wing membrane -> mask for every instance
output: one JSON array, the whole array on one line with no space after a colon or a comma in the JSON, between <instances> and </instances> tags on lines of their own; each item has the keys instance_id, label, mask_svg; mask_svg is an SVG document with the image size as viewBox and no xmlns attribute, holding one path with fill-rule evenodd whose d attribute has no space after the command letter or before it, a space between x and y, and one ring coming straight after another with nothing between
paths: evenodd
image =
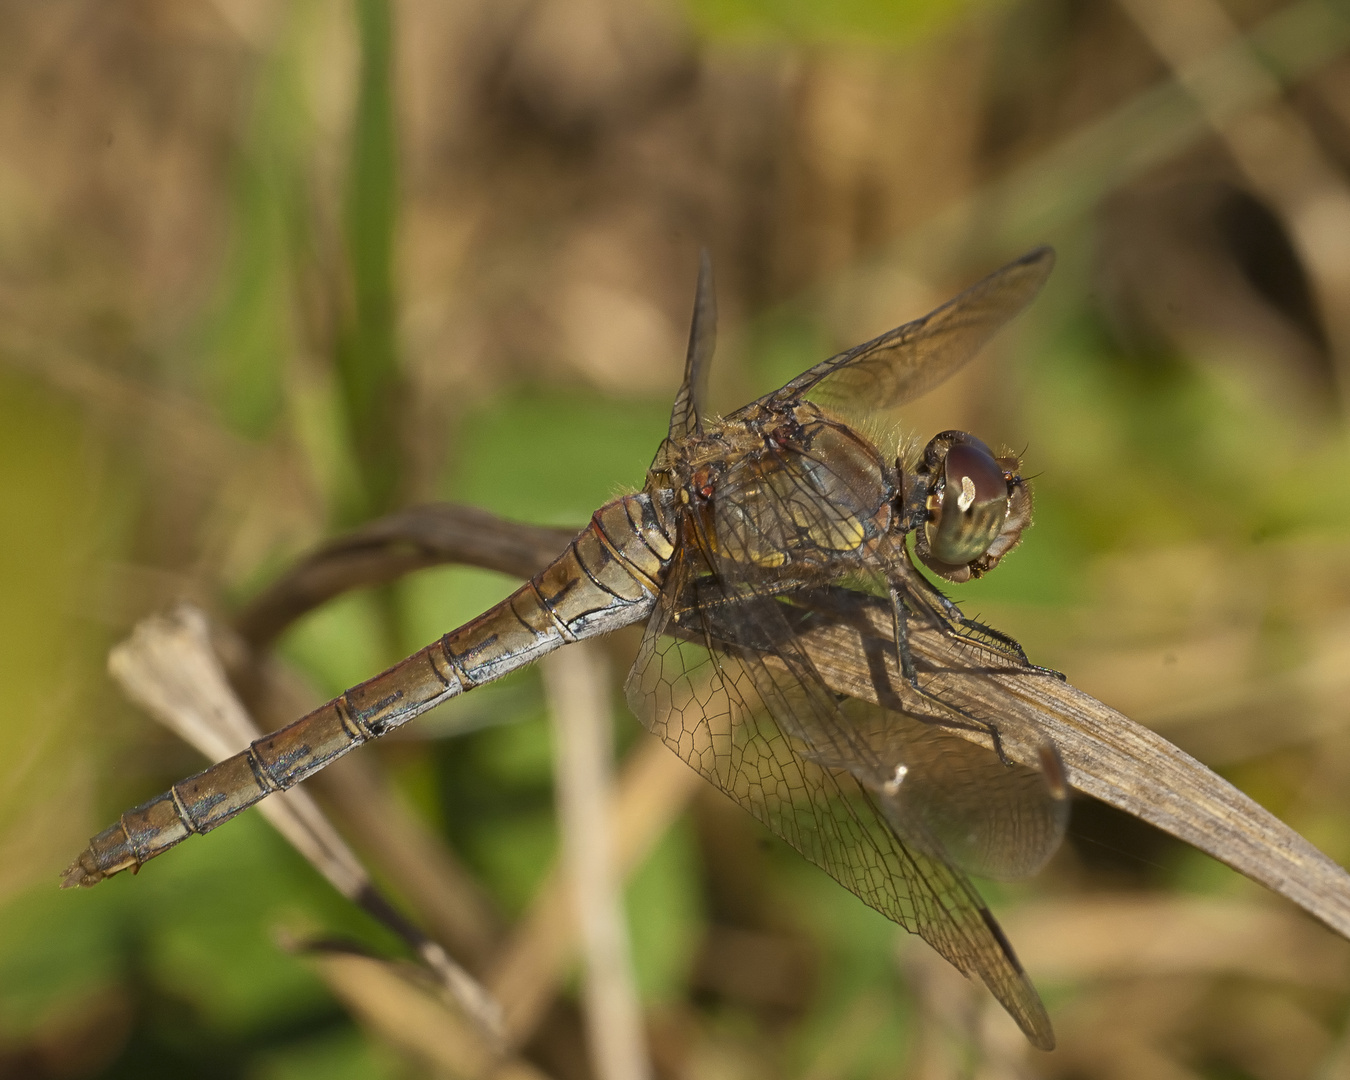
<instances>
[{"instance_id":1,"label":"wing membrane","mask_svg":"<svg viewBox=\"0 0 1350 1080\"><path fill-rule=\"evenodd\" d=\"M923 318L910 322L817 364L782 387L770 398L785 400L803 397L844 410L867 412L896 408L941 383L976 355L997 330L1029 304L1045 282L1054 264L1053 249L1042 247L1001 268Z\"/></svg>"},{"instance_id":2,"label":"wing membrane","mask_svg":"<svg viewBox=\"0 0 1350 1080\"><path fill-rule=\"evenodd\" d=\"M673 406L669 432L669 439L677 440L702 431L701 416L710 365L715 348L717 312L710 257L705 249L701 255L684 376Z\"/></svg>"},{"instance_id":3,"label":"wing membrane","mask_svg":"<svg viewBox=\"0 0 1350 1080\"><path fill-rule=\"evenodd\" d=\"M1003 763L994 751L964 738L938 720L917 718L918 707L911 705L909 712L898 712L856 699L847 699L839 704L857 734L880 760L894 763L886 797L879 804L900 833L932 838L938 844L934 853L979 876L1008 881L1027 877L1040 869L1062 842L1068 804L1050 795L1043 772L1017 763Z\"/></svg>"},{"instance_id":4,"label":"wing membrane","mask_svg":"<svg viewBox=\"0 0 1350 1080\"><path fill-rule=\"evenodd\" d=\"M1037 1046L1052 1046L1053 1036L1042 1003L995 922L964 874L951 863L942 840L911 802L887 794L887 740L849 718L796 642L791 610L776 597L735 592L720 576L685 560L674 568L662 603L650 622L627 686L629 704L647 727L681 757L783 839L874 908L926 940L966 975L979 975ZM878 722L884 709L866 715Z\"/></svg>"}]
</instances>

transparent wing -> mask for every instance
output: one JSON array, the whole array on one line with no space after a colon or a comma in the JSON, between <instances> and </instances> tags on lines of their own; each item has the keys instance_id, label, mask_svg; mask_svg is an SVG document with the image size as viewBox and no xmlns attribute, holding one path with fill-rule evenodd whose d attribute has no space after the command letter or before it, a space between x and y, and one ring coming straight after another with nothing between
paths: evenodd
<instances>
[{"instance_id":1,"label":"transparent wing","mask_svg":"<svg viewBox=\"0 0 1350 1080\"><path fill-rule=\"evenodd\" d=\"M959 735L939 717L920 718L924 706L911 703L908 712L898 712L856 699L845 699L839 706L858 736L879 760L889 763L892 773L878 802L898 832L922 847L926 841L935 845L929 854L947 859L976 876L1002 880L1017 880L1037 872L1062 843L1068 804L1049 790L1044 772L1013 762L1004 763L993 750Z\"/></svg>"},{"instance_id":2,"label":"transparent wing","mask_svg":"<svg viewBox=\"0 0 1350 1080\"><path fill-rule=\"evenodd\" d=\"M702 564L695 568L684 558L673 569L663 601L650 622L627 686L629 703L644 724L683 759L809 859L874 908L926 940L965 974L979 976L1038 1046L1054 1045L1046 1011L993 918L952 858L938 829L946 829L959 815L916 811L916 802L886 787L895 770L888 757L903 740L886 728L885 709L839 701L795 642L803 612L775 597L736 590Z\"/></svg>"},{"instance_id":3,"label":"transparent wing","mask_svg":"<svg viewBox=\"0 0 1350 1080\"><path fill-rule=\"evenodd\" d=\"M1014 714L988 715L983 708L971 711L987 676L1020 673L1029 679L1052 678L1053 674L1030 668L1000 642L965 636L910 591L907 636L925 638L927 657L941 657L941 663L915 656L917 690L901 674L893 611L887 598L836 586L801 589L783 598L795 631L794 645L818 671L846 719L855 742L862 742L888 775L883 803L897 828L921 844L936 841L938 854L978 876L1012 881L1038 872L1061 845L1068 819L1068 786L1058 751L1042 730ZM917 573L896 573L892 566L889 579L904 590Z\"/></svg>"},{"instance_id":4,"label":"transparent wing","mask_svg":"<svg viewBox=\"0 0 1350 1080\"><path fill-rule=\"evenodd\" d=\"M684 377L672 409L669 438L676 441L702 431L701 417L710 363L715 349L717 312L710 257L705 249L701 255Z\"/></svg>"},{"instance_id":5,"label":"transparent wing","mask_svg":"<svg viewBox=\"0 0 1350 1080\"><path fill-rule=\"evenodd\" d=\"M1004 324L1028 305L1046 281L1054 263L1054 250L1042 246L1000 269L923 318L910 322L817 364L771 395L770 399L788 400L803 397L845 410L867 412L896 408L942 382L970 360Z\"/></svg>"},{"instance_id":6,"label":"transparent wing","mask_svg":"<svg viewBox=\"0 0 1350 1080\"><path fill-rule=\"evenodd\" d=\"M1005 880L1028 876L1041 868L1061 843L1067 815L1054 747L1040 732L1015 732L1038 743L1051 773L1009 762L993 748L992 735L1003 726L997 719L971 717L943 699L954 678L977 678L990 657L972 652L921 590L926 584L884 537L873 539L876 573L908 597L909 623L937 625L950 631L952 669L943 673L925 672L918 689L881 671L885 692L868 700L849 694L843 700L811 692L822 680L798 638L826 616L815 605L856 608L875 598L844 589L811 588L812 579L830 584L841 554L856 551L864 539L863 517L870 512L867 480L849 467L849 456L826 439L808 452L766 452L740 469L721 489L712 512L716 573L695 582L705 627L715 641L750 647L772 671L785 670L785 686L769 694L762 678L757 686L773 714L809 747L813 761L849 771L875 793L900 835L925 851L978 875ZM757 591L744 579L766 567L770 573L781 567L785 579ZM896 655L893 619L890 638L868 645ZM967 735L988 732L991 745L982 746Z\"/></svg>"}]
</instances>

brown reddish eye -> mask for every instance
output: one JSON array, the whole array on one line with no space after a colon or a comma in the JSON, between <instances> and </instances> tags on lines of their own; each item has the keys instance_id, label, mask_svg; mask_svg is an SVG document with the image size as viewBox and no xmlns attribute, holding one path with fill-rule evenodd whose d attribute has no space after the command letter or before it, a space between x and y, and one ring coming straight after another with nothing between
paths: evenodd
<instances>
[{"instance_id":1,"label":"brown reddish eye","mask_svg":"<svg viewBox=\"0 0 1350 1080\"><path fill-rule=\"evenodd\" d=\"M954 489L958 494L958 505L964 510L972 503L985 503L998 500L1006 500L1008 494L1007 483L1002 469L986 446L972 443L954 445L949 451L945 464L946 489L950 492Z\"/></svg>"},{"instance_id":2,"label":"brown reddish eye","mask_svg":"<svg viewBox=\"0 0 1350 1080\"><path fill-rule=\"evenodd\" d=\"M945 459L943 493L935 506L930 503L931 517L924 528L931 557L939 562L953 566L963 566L983 557L1000 534L1008 511L1009 487L1004 471L986 446L968 435L964 440L951 446Z\"/></svg>"}]
</instances>

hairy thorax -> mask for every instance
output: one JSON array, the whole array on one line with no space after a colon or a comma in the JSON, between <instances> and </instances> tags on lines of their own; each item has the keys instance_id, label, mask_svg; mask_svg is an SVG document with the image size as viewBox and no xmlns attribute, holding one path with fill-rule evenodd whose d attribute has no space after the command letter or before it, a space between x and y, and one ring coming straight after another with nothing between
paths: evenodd
<instances>
[{"instance_id":1,"label":"hairy thorax","mask_svg":"<svg viewBox=\"0 0 1350 1080\"><path fill-rule=\"evenodd\" d=\"M731 419L710 424L704 432L679 444L664 444L651 471L648 484L663 490L666 498L695 511L682 516L695 544L722 564L734 564L741 573L760 580L805 576L862 562L897 519L897 473L862 434L810 403L800 402L786 408L751 407Z\"/></svg>"}]
</instances>

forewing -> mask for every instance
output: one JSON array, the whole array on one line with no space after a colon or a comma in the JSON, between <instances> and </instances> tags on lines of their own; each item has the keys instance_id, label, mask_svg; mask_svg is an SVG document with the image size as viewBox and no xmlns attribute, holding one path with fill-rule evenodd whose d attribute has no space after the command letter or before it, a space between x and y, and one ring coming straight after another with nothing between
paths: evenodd
<instances>
[{"instance_id":1,"label":"forewing","mask_svg":"<svg viewBox=\"0 0 1350 1080\"><path fill-rule=\"evenodd\" d=\"M717 312L710 257L705 249L701 255L684 377L672 409L669 436L671 440L679 440L702 430L700 417L702 412L710 364L715 349Z\"/></svg>"},{"instance_id":2,"label":"forewing","mask_svg":"<svg viewBox=\"0 0 1350 1080\"><path fill-rule=\"evenodd\" d=\"M1005 323L1027 306L1046 281L1055 261L1052 248L1042 247L1001 268L923 318L910 322L817 364L771 395L771 399L792 400L803 397L847 411L864 413L898 407L942 382L970 360Z\"/></svg>"},{"instance_id":3,"label":"forewing","mask_svg":"<svg viewBox=\"0 0 1350 1080\"><path fill-rule=\"evenodd\" d=\"M884 809L884 765L865 733L854 729L803 653L792 645L796 630L777 598L736 592L706 566L676 565L661 604L651 619L627 686L629 703L644 724L682 758L774 832L868 904L926 940L964 973L981 977L1036 1045L1048 1048L1054 1041L1044 1008L1003 935L965 876L942 856L941 842L900 803Z\"/></svg>"}]
</instances>

